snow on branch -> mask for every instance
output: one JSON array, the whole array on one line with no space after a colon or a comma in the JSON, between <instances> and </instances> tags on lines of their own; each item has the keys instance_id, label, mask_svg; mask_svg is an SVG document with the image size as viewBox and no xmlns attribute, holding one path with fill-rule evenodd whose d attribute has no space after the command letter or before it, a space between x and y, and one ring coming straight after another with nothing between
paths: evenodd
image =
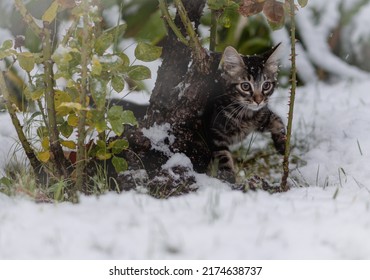
<instances>
[{"instance_id":1,"label":"snow on branch","mask_svg":"<svg viewBox=\"0 0 370 280\"><path fill-rule=\"evenodd\" d=\"M301 37L303 42L306 47L307 53L309 57L314 64L332 74L345 78L355 78L368 79L370 78L370 74L355 67L350 65L332 53L327 43L328 28L327 23L315 26L312 19L313 17L311 9L303 9L298 17L296 18ZM329 17L328 15L327 19L335 19L335 17Z\"/></svg>"}]
</instances>

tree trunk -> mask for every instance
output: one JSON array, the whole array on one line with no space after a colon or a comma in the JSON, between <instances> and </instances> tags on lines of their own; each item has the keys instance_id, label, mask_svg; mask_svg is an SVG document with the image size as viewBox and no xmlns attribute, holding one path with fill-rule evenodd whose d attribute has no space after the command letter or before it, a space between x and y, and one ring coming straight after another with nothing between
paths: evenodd
<instances>
[{"instance_id":1,"label":"tree trunk","mask_svg":"<svg viewBox=\"0 0 370 280\"><path fill-rule=\"evenodd\" d=\"M150 101L145 126L149 127L155 124L170 123L173 135L177 138L170 148L174 152L185 153L191 160L196 171L204 173L210 159L210 153L202 138L202 131L201 114L205 107L211 88L211 76L209 72L199 70L202 68L196 64L202 63L206 65L205 69L215 69L211 65L213 61L204 49L204 61L199 62L192 59L191 49L180 42L173 32L169 29L169 34L163 47L163 62L158 72L158 77ZM194 24L196 30L206 1L192 0L189 1L183 1L189 18ZM184 34L186 36L184 29L178 14L175 19L175 23Z\"/></svg>"},{"instance_id":2,"label":"tree trunk","mask_svg":"<svg viewBox=\"0 0 370 280\"><path fill-rule=\"evenodd\" d=\"M217 68L218 60L204 49L202 49L204 59L196 62L192 57L192 50L179 41L175 34L169 28L169 33L163 45L162 64L158 71L158 77L151 96L146 118L142 125L147 129L155 125L170 124L172 133L175 138L174 142L169 144L170 152L175 153L183 153L189 157L192 162L195 171L202 173L206 171L211 157L211 153L204 139L202 131L202 114L213 86L214 74ZM132 152L126 152L125 156L128 160L131 168L139 167L143 165L149 176L149 180L163 174L161 167L168 159L169 155L153 150L148 139L144 137L140 129L128 134L129 138ZM189 0L183 1L189 18L194 24L197 29L206 0ZM186 37L185 31L178 14L175 19L175 23ZM134 159L141 157L141 163ZM154 184L159 183L154 180Z\"/></svg>"}]
</instances>

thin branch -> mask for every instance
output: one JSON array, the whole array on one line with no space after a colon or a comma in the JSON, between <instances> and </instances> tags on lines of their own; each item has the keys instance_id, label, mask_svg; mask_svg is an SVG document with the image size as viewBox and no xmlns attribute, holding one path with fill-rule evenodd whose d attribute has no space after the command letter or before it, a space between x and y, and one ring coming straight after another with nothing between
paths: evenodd
<instances>
[{"instance_id":1,"label":"thin branch","mask_svg":"<svg viewBox=\"0 0 370 280\"><path fill-rule=\"evenodd\" d=\"M170 14L169 13L167 4L165 0L158 0L159 2L159 7L161 11L162 15L163 19L164 18L171 29L180 41L187 46L189 46L189 42L188 41L183 35L172 19Z\"/></svg>"},{"instance_id":2,"label":"thin branch","mask_svg":"<svg viewBox=\"0 0 370 280\"><path fill-rule=\"evenodd\" d=\"M80 103L84 109L85 108L87 107L86 100L87 94L88 74L88 70L89 48L90 50L89 41L89 20L88 16L89 8L89 0L84 0L83 5L83 27L82 42L81 65L81 86ZM86 112L83 108L79 113L80 113L78 127L77 153L76 168L76 189L81 192L85 179L86 155L86 147L85 143L86 133Z\"/></svg>"},{"instance_id":3,"label":"thin branch","mask_svg":"<svg viewBox=\"0 0 370 280\"><path fill-rule=\"evenodd\" d=\"M29 159L31 165L40 183L43 183L43 179L47 177L43 170L40 162L37 158L34 152L23 131L22 126L16 114L15 108L10 100L10 94L8 90L4 76L4 72L0 71L0 89L3 95L8 112L19 139L28 159Z\"/></svg>"},{"instance_id":4,"label":"thin branch","mask_svg":"<svg viewBox=\"0 0 370 280\"><path fill-rule=\"evenodd\" d=\"M55 105L54 75L53 74L53 62L51 58L52 51L51 32L49 24L44 21L43 38L42 44L43 48L44 80L46 87L45 92L45 96L47 111L49 131L50 151L53 155L52 160L54 162L56 175L59 177L63 177L67 178L69 174L68 169L69 163L64 156L62 148L59 141L59 131L57 125Z\"/></svg>"},{"instance_id":5,"label":"thin branch","mask_svg":"<svg viewBox=\"0 0 370 280\"><path fill-rule=\"evenodd\" d=\"M200 41L195 30L194 31L194 27L187 14L187 12L181 0L174 0L175 5L179 14L181 20L186 30L186 31L190 38L190 44L192 48L196 51L203 49Z\"/></svg>"},{"instance_id":6,"label":"thin branch","mask_svg":"<svg viewBox=\"0 0 370 280\"><path fill-rule=\"evenodd\" d=\"M181 20L190 39L190 46L193 56L197 63L197 68L200 72L204 73L208 73L209 71L209 65L206 63L204 63L206 56L207 56L205 51L199 39L193 24L189 18L186 10L181 0L174 0L174 3L176 7Z\"/></svg>"},{"instance_id":7,"label":"thin branch","mask_svg":"<svg viewBox=\"0 0 370 280\"><path fill-rule=\"evenodd\" d=\"M295 46L296 40L296 36L295 13L295 7L294 0L289 0L291 16L291 28L290 32L291 42L291 88L289 104L289 111L287 129L286 141L284 158L283 163L283 174L282 181L280 186L282 191L286 191L290 188L288 187L287 182L289 175L289 165L290 149L290 145L292 129L293 116L295 99L296 88L297 84L296 61L296 50Z\"/></svg>"}]
</instances>

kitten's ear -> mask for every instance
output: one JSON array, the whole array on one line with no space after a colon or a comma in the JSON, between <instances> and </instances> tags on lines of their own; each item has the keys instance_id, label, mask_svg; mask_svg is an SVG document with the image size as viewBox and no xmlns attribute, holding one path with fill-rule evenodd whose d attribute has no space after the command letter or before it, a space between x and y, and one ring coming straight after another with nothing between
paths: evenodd
<instances>
[{"instance_id":1,"label":"kitten's ear","mask_svg":"<svg viewBox=\"0 0 370 280\"><path fill-rule=\"evenodd\" d=\"M278 70L280 55L282 48L281 43L280 43L274 47L269 51L264 54L265 64L265 68L272 72L276 73Z\"/></svg>"},{"instance_id":2,"label":"kitten's ear","mask_svg":"<svg viewBox=\"0 0 370 280\"><path fill-rule=\"evenodd\" d=\"M242 58L238 52L232 47L228 46L224 51L219 67L219 69L221 69L231 76L233 76L239 73L245 66L244 62Z\"/></svg>"}]
</instances>

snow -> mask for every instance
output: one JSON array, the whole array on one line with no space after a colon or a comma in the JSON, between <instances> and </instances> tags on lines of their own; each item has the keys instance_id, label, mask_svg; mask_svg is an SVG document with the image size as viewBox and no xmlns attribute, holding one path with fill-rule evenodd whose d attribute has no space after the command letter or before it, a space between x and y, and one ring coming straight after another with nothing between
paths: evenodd
<instances>
[{"instance_id":1,"label":"snow","mask_svg":"<svg viewBox=\"0 0 370 280\"><path fill-rule=\"evenodd\" d=\"M248 192L233 191L225 184L204 174L194 174L199 189L195 193L159 200L139 192L131 191L120 194L110 193L98 197L81 195L79 204L63 203L56 204L37 203L24 196L7 197L0 192L0 259L323 259L370 259L370 171L370 102L368 73L359 70L330 55L324 43L326 28L306 25L310 11L301 18L300 27L304 28L306 39L315 40L314 48L306 52L309 58L335 72L339 78L332 85L312 80L312 72L306 72L310 83L298 89L293 130L293 142L306 148L293 150L293 156L298 157L303 164L291 165L291 190L285 193L270 194L264 191ZM155 148L166 152L171 156L163 168L170 169L179 164L192 170L191 161L184 155L171 153L165 143L172 141L169 123L143 130ZM6 113L0 113L0 168L4 167L16 148L15 132ZM274 110L284 117L287 111L288 90L279 89L271 99ZM333 1L310 0L309 4L323 9ZM331 26L331 20L337 18L334 12L324 22L326 26ZM252 149L264 149L264 142L252 144ZM19 150L16 157L22 157Z\"/></svg>"},{"instance_id":2,"label":"snow","mask_svg":"<svg viewBox=\"0 0 370 280\"><path fill-rule=\"evenodd\" d=\"M148 138L151 142L152 149L159 151L163 153L168 156L169 156L173 155L169 148L168 144L173 144L175 140L175 136L171 134L171 125L168 123L166 123L159 125L155 123L152 127L148 128L143 128L142 131L144 136Z\"/></svg>"},{"instance_id":3,"label":"snow","mask_svg":"<svg viewBox=\"0 0 370 280\"><path fill-rule=\"evenodd\" d=\"M368 92L370 81L341 81L335 85L317 84L299 88L297 96L294 139L306 139L309 146L308 152L298 156L308 164L292 171L292 178L298 178L302 188L295 185L287 193L271 194L261 191L244 193L233 191L218 180L202 174L195 174L199 190L194 193L164 200L158 200L147 195L131 191L120 194L110 193L97 198L81 196L81 201L77 206L69 203L51 204L37 204L24 197L10 197L0 194L0 259L206 259L370 259L370 243L367 238L370 231L370 174L367 169L370 164L370 115L369 111L370 99ZM14 132L7 123L5 115L1 115L3 126L1 130L1 154L7 154L11 147L10 140ZM154 143L164 143L164 139L169 136L170 126L157 127L149 134ZM286 111L287 91L282 89L275 93L279 98L273 99L275 110L282 112ZM191 162L183 155L174 153L163 168L171 168L177 163L191 168Z\"/></svg>"}]
</instances>

